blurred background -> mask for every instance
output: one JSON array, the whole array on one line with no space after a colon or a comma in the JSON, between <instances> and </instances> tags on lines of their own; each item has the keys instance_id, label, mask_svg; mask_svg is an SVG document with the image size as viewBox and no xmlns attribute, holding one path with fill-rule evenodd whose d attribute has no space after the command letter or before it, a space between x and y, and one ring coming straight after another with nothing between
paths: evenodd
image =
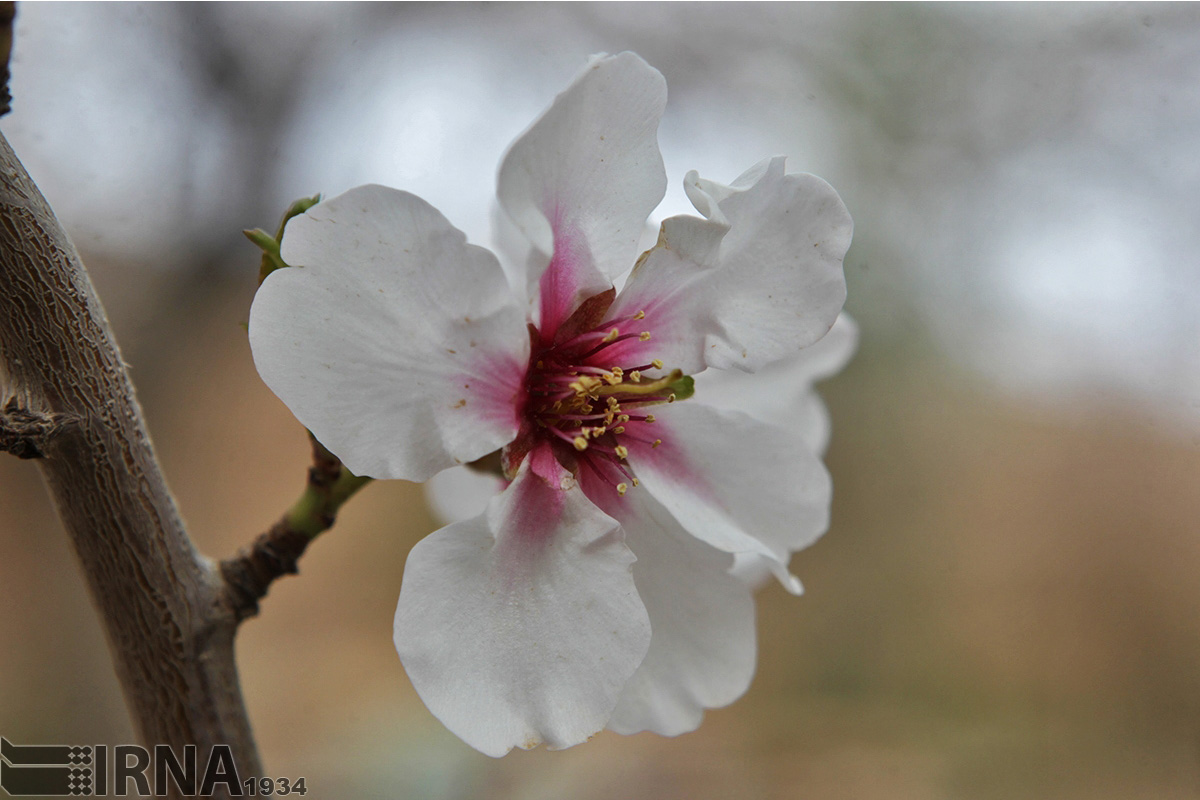
<instances>
[{"instance_id":1,"label":"blurred background","mask_svg":"<svg viewBox=\"0 0 1200 800\"><path fill-rule=\"evenodd\" d=\"M679 739L606 734L571 750L482 757L444 730L416 698L391 645L391 623L407 550L438 525L415 484L372 484L303 558L301 576L280 581L237 640L244 691L269 774L306 778L313 797L496 798L1200 798L1200 224L1200 8L1190 5L546 5L20 4L12 69L13 111L0 126L56 210L86 260L136 382L161 460L200 549L226 556L267 527L300 492L308 456L303 429L256 378L244 330L259 260L240 229L273 226L292 198L379 181L429 199L477 243L487 244L496 165L504 151L594 52L634 49L666 75L671 97L660 135L671 189L656 219L688 209L680 184L687 169L724 182L767 155L788 154L791 170L819 173L839 189L857 223L846 264L850 310L862 327L861 351L844 373L821 386L835 425L827 460L836 484L831 531L791 563L808 592L797 600L771 585L759 595L760 667L748 695ZM35 467L6 457L0 463L0 728L14 743L124 743L132 736L100 629Z\"/></svg>"}]
</instances>

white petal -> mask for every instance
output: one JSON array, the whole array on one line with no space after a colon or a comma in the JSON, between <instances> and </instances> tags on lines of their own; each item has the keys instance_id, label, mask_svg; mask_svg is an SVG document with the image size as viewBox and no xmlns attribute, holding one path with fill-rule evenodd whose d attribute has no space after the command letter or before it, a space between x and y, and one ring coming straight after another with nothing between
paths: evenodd
<instances>
[{"instance_id":1,"label":"white petal","mask_svg":"<svg viewBox=\"0 0 1200 800\"><path fill-rule=\"evenodd\" d=\"M643 311L660 359L691 374L708 366L753 371L817 341L829 331L846 297L842 261L850 242L852 222L841 200L827 183L809 174L784 175L782 157L761 163L728 187L701 180L690 172L686 184L695 204L711 218L674 217L663 222L659 244L638 265L614 305L614 316Z\"/></svg>"},{"instance_id":2,"label":"white petal","mask_svg":"<svg viewBox=\"0 0 1200 800\"><path fill-rule=\"evenodd\" d=\"M824 466L797 433L765 424L746 415L714 409L693 400L655 407L655 435L662 440L658 448L630 440L628 461L647 491L666 507L688 532L716 548L733 553L752 552L771 559L778 577L790 591L799 592L799 583L785 571L789 555L815 541L827 529L832 485Z\"/></svg>"},{"instance_id":3,"label":"white petal","mask_svg":"<svg viewBox=\"0 0 1200 800\"><path fill-rule=\"evenodd\" d=\"M447 527L422 540L409 554L395 620L395 645L414 686L433 714L467 743L490 756L501 756L514 746L529 748L543 742L556 749L581 743L605 726L623 687L645 656L650 640L650 626L631 574L632 554L623 542L616 522L593 505L560 467L552 486L531 465L538 457L530 454L513 484L490 504L486 515Z\"/></svg>"},{"instance_id":4,"label":"white petal","mask_svg":"<svg viewBox=\"0 0 1200 800\"><path fill-rule=\"evenodd\" d=\"M665 194L666 178L656 136L666 100L666 85L661 75L632 52L594 58L528 131L515 142L500 167L497 195L503 208L543 255L543 270L553 254L555 261L544 280L542 271L534 268L527 276L530 287L541 286L543 310L542 329L552 332L579 300L603 290L632 266L645 220Z\"/></svg>"},{"instance_id":5,"label":"white petal","mask_svg":"<svg viewBox=\"0 0 1200 800\"><path fill-rule=\"evenodd\" d=\"M777 572L774 561L756 553L736 553L734 557L734 562L728 573L743 583L752 591L756 591L764 586L769 580L773 573Z\"/></svg>"},{"instance_id":6,"label":"white petal","mask_svg":"<svg viewBox=\"0 0 1200 800\"><path fill-rule=\"evenodd\" d=\"M777 360L750 374L737 370L708 370L695 377L696 396L706 404L719 408L744 412L759 420L790 429L801 435L812 452L824 453L829 440L830 424L827 410L812 384L841 371L857 347L858 332L856 323L843 312L826 336L792 356Z\"/></svg>"},{"instance_id":7,"label":"white petal","mask_svg":"<svg viewBox=\"0 0 1200 800\"><path fill-rule=\"evenodd\" d=\"M669 737L696 729L702 720L704 709L727 705L745 693L756 669L754 605L749 586L728 573L733 558L706 545L683 531L669 513L643 491L635 490L626 495L628 513L620 517L629 545L637 557L633 573L654 633L646 657L626 687L607 727L624 735L647 729Z\"/></svg>"},{"instance_id":8,"label":"white petal","mask_svg":"<svg viewBox=\"0 0 1200 800\"><path fill-rule=\"evenodd\" d=\"M259 374L305 426L356 474L421 481L449 466L473 460L506 444L517 432L516 402L530 348L523 310L510 292L499 264L489 251L472 245L430 205L410 194L378 186L364 186L322 203L288 223L282 247L284 260L295 266L272 273L258 290L250 315L249 337Z\"/></svg>"},{"instance_id":9,"label":"white petal","mask_svg":"<svg viewBox=\"0 0 1200 800\"><path fill-rule=\"evenodd\" d=\"M490 500L505 488L503 479L468 467L456 467L437 473L424 484L426 500L434 516L446 524L463 521L483 514Z\"/></svg>"},{"instance_id":10,"label":"white petal","mask_svg":"<svg viewBox=\"0 0 1200 800\"><path fill-rule=\"evenodd\" d=\"M642 342L632 340L612 348L614 363L647 363L660 358L667 369L680 369L686 374L694 374L706 369L707 340L720 325L715 315L720 302L717 296L717 252L728 228L721 224L687 216L666 219L661 226L658 244L638 262L609 312L609 318L618 319L641 313L646 316L638 323L651 333L650 341Z\"/></svg>"},{"instance_id":11,"label":"white petal","mask_svg":"<svg viewBox=\"0 0 1200 800\"><path fill-rule=\"evenodd\" d=\"M716 317L722 335L710 337L705 353L706 364L716 367L735 366L748 371L790 354L826 335L844 304L846 289L842 263L852 238L852 219L835 190L823 180L810 174L785 174L783 157L758 164L727 188L698 178L694 171L684 179L687 190L702 211L707 205L714 220L730 224L720 248ZM721 214L712 213L714 204Z\"/></svg>"}]
</instances>

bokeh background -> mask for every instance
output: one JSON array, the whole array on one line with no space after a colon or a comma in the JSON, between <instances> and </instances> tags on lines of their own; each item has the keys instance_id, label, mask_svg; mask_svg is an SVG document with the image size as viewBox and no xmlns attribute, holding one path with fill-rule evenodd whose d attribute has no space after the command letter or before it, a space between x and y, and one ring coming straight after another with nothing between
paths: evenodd
<instances>
[{"instance_id":1,"label":"bokeh background","mask_svg":"<svg viewBox=\"0 0 1200 800\"><path fill-rule=\"evenodd\" d=\"M440 798L1200 798L1200 16L1193 5L619 5L23 4L18 8L12 82L15 110L0 125L81 248L130 366L164 467L200 549L225 556L266 528L300 491L308 452L302 428L256 378L243 328L255 286L258 256L239 230L273 226L290 199L377 181L421 194L479 243L488 243L495 168L505 148L595 52L634 49L666 75L671 95L660 138L672 187L657 218L687 210L680 183L686 169L726 182L766 155L789 154L791 169L819 173L840 190L857 223L846 266L850 310L862 325L861 351L843 374L821 386L835 425L827 460L836 482L832 530L792 562L808 593L796 600L772 585L760 593L760 668L749 694L679 739L605 734L572 750L482 757L448 734L416 698L390 644L391 621L407 550L438 525L415 484L372 484L304 558L301 576L280 581L237 641L245 695L270 774L307 777L312 797ZM0 458L0 732L17 743L124 743L132 736L100 628L34 466Z\"/></svg>"}]
</instances>

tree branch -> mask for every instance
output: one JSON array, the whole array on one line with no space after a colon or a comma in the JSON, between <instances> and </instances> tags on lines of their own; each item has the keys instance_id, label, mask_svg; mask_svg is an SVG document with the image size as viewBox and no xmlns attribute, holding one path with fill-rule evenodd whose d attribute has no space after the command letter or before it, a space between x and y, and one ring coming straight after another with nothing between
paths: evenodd
<instances>
[{"instance_id":1,"label":"tree branch","mask_svg":"<svg viewBox=\"0 0 1200 800\"><path fill-rule=\"evenodd\" d=\"M213 744L230 744L241 775L262 775L238 681L232 647L238 619L220 572L194 549L157 463L133 389L103 311L75 249L4 137L0 134L0 363L14 397L6 418L17 448L34 454L78 558L107 635L114 662L138 735L145 744L197 745L202 764Z\"/></svg>"},{"instance_id":2,"label":"tree branch","mask_svg":"<svg viewBox=\"0 0 1200 800\"><path fill-rule=\"evenodd\" d=\"M340 506L371 479L354 475L310 434L314 462L308 473L306 487L300 498L272 527L234 557L221 562L220 569L228 588L230 602L238 621L258 614L258 600L265 596L271 583L284 575L298 573L297 561L311 541L334 524Z\"/></svg>"}]
</instances>

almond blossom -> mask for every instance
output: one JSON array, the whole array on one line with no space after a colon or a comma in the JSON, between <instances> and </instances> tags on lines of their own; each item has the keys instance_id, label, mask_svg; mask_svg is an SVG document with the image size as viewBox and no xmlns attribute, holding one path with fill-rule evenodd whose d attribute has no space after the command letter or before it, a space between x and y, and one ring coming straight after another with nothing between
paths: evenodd
<instances>
[{"instance_id":1,"label":"almond blossom","mask_svg":"<svg viewBox=\"0 0 1200 800\"><path fill-rule=\"evenodd\" d=\"M639 238L667 183L655 135L667 98L663 77L633 53L596 57L510 149L499 170L498 203L529 243L525 280L515 292L494 254L472 244L435 209L415 195L379 186L362 186L318 205L287 224L281 256L294 267L273 272L261 286L251 312L250 339L259 374L305 426L355 474L422 481L458 464L496 462L500 489L479 515L454 522L417 543L407 559L394 626L395 646L413 685L432 713L467 743L490 756L532 746L569 747L604 729L674 735L696 728L705 710L731 703L747 689L756 666L752 585L767 571L798 593L787 566L790 554L814 541L827 527L831 485L818 453L824 443L819 405L794 404L770 420L739 407L736 383L776 372L808 375L795 384L798 401L824 369L786 366L825 336L837 367L853 347L853 334L826 338L845 300L842 260L850 242L852 221L834 189L813 175L785 173L783 157L764 160L727 186L687 174L684 188L701 215L665 219L655 246L638 257ZM722 403L704 403L707 384ZM613 282L629 273L619 294Z\"/></svg>"}]
</instances>

